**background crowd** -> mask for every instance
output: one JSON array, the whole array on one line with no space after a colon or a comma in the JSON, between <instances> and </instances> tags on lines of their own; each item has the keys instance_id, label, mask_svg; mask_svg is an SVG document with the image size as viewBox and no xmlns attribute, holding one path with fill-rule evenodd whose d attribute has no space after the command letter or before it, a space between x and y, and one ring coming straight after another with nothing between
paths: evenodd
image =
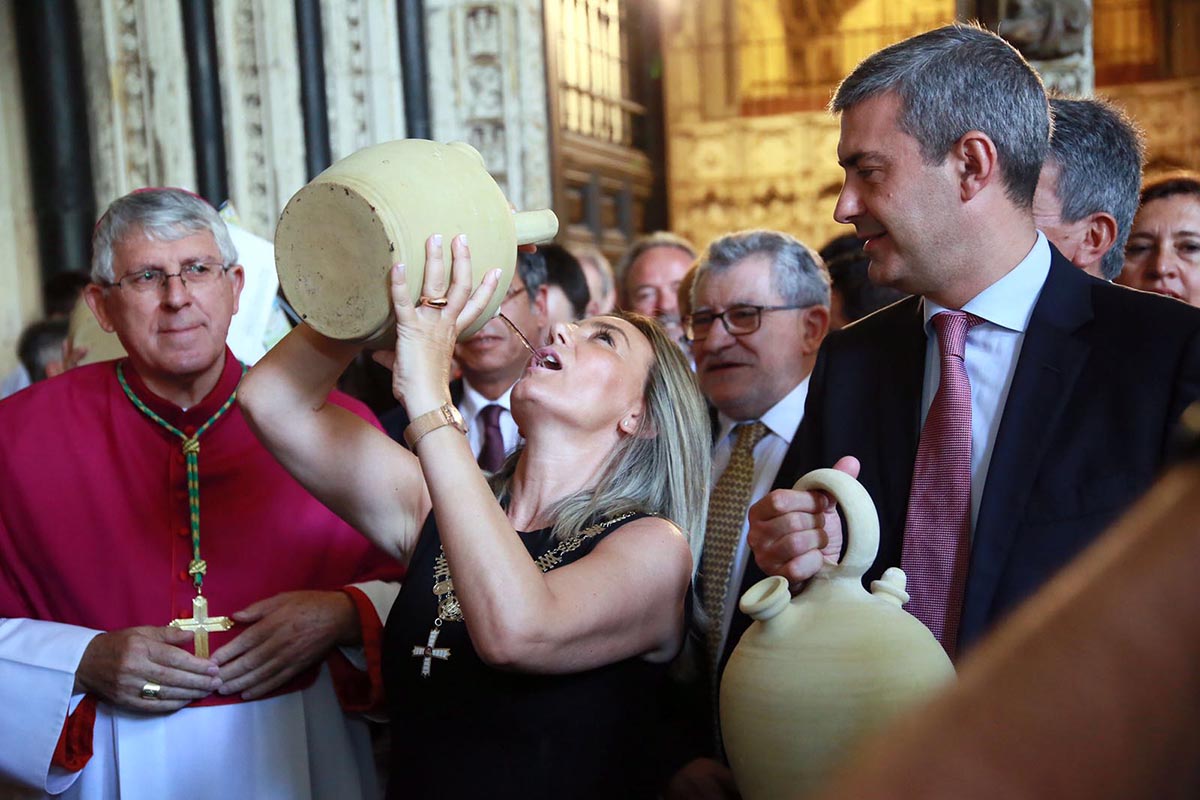
<instances>
[{"instance_id":1,"label":"background crowd","mask_svg":"<svg viewBox=\"0 0 1200 800\"><path fill-rule=\"evenodd\" d=\"M392 272L397 351L373 358L300 325L248 374L224 344L244 279L219 215L201 199L175 189L148 190L117 199L97 225L91 276L48 287L47 318L26 330L0 428L0 707L28 709L29 723L0 729L0 787L80 797L199 797L215 762L225 797L373 796L380 791L360 711L390 710L391 746L380 757L389 796L737 797L735 780L724 760L717 704L720 673L750 620L736 609L742 592L765 575L784 575L796 592L842 549L842 524L830 497L789 489L809 469L834 466L860 479L880 512L880 555L866 580L903 565L915 614L957 662L1101 535L1163 472L1177 423L1200 386L1200 175L1168 174L1143 181L1141 135L1132 120L1103 100L1047 96L1036 72L1001 38L960 24L918 35L868 57L841 84L830 106L842 125L837 157L846 174L833 216L856 231L825 243L803 243L785 231L745 230L696 244L664 230L636 239L614 267L598 250L549 245L519 255L500 310L541 349L534 357L501 319L454 343L497 286L496 274L469 286L469 249L460 239L429 240L420 302L410 300L403 268ZM77 294L126 348L129 359L74 368L61 344ZM202 758L163 758L185 736Z\"/></svg>"}]
</instances>

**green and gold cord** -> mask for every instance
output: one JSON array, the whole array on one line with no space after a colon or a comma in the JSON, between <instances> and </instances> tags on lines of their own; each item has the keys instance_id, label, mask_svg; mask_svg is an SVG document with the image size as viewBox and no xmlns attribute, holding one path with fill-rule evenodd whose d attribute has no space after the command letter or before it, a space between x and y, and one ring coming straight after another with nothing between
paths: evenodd
<instances>
[{"instance_id":1,"label":"green and gold cord","mask_svg":"<svg viewBox=\"0 0 1200 800\"><path fill-rule=\"evenodd\" d=\"M182 440L182 451L185 456L190 525L193 551L193 558L189 565L188 573L193 576L197 594L201 593L203 578L206 571L206 562L201 558L200 541L200 504L198 460L200 449L199 438L221 417L231 408L236 399L236 389L220 408L189 437L154 412L136 395L128 384L123 372L123 361L116 364L117 376L122 390L137 409L150 419ZM247 367L242 364L242 375L246 373Z\"/></svg>"}]
</instances>

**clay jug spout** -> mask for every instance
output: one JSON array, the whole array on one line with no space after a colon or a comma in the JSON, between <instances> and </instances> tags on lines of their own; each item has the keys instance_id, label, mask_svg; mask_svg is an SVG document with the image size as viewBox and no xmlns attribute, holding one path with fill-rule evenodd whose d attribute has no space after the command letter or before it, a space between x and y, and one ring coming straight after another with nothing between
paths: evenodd
<instances>
[{"instance_id":1,"label":"clay jug spout","mask_svg":"<svg viewBox=\"0 0 1200 800\"><path fill-rule=\"evenodd\" d=\"M536 244L550 242L558 232L559 222L554 212L548 209L534 211L520 212L515 213L513 220L515 227L517 245Z\"/></svg>"},{"instance_id":2,"label":"clay jug spout","mask_svg":"<svg viewBox=\"0 0 1200 800\"><path fill-rule=\"evenodd\" d=\"M741 611L757 621L765 622L774 618L788 608L792 599L787 580L780 576L774 576L758 582L740 598L739 607Z\"/></svg>"}]
</instances>

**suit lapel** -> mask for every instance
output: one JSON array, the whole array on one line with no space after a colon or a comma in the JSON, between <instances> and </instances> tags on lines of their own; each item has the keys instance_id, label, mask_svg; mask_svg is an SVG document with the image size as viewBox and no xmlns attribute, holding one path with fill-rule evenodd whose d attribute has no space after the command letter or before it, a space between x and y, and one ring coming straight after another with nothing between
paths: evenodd
<instances>
[{"instance_id":1,"label":"suit lapel","mask_svg":"<svg viewBox=\"0 0 1200 800\"><path fill-rule=\"evenodd\" d=\"M897 318L894 330L879 335L878 361L862 365L863 369L877 371L881 378L877 387L879 397L866 399L864 405L876 418L869 423L877 427L873 439L876 451L858 454L863 462L860 480L872 495L880 518L880 548L875 564L863 580L868 583L879 576L886 567L899 565L913 468L919 441L927 339L924 328L923 305L918 298L912 298L902 316ZM844 420L842 424L864 424L854 420Z\"/></svg>"},{"instance_id":2,"label":"suit lapel","mask_svg":"<svg viewBox=\"0 0 1200 800\"><path fill-rule=\"evenodd\" d=\"M966 645L983 630L1022 517L1048 446L1073 394L1073 388L1092 347L1075 332L1092 318L1089 278L1053 250L1050 272L1031 316L999 425L975 529L959 642Z\"/></svg>"}]
</instances>

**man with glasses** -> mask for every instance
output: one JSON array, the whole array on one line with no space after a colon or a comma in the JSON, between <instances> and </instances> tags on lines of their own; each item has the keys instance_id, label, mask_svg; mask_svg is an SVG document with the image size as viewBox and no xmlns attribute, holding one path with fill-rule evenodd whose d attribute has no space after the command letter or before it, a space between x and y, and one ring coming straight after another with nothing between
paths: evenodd
<instances>
[{"instance_id":1,"label":"man with glasses","mask_svg":"<svg viewBox=\"0 0 1200 800\"><path fill-rule=\"evenodd\" d=\"M700 388L716 411L713 459L713 488L709 504L708 522L696 583L702 623L695 642L704 664L692 711L703 709L692 726L706 747L674 777L669 794L674 797L722 796L733 780L720 760L714 702L718 676L731 648L727 634L748 574L763 577L754 568L746 542L747 508L774 487L790 486L798 476L787 468L787 455L804 413L809 377L830 322L830 279L818 256L794 237L774 231L757 230L730 234L713 241L699 259L692 290L690 315L684 319L685 335L690 342Z\"/></svg>"},{"instance_id":2,"label":"man with glasses","mask_svg":"<svg viewBox=\"0 0 1200 800\"><path fill-rule=\"evenodd\" d=\"M490 319L476 334L455 346L455 359L462 372L461 378L451 382L450 389L452 401L458 409L468 429L468 440L481 468L489 472L495 472L520 441L520 434L511 414L510 397L512 387L524 372L531 354L518 335L501 318ZM519 253L513 278L499 310L537 347L544 343L549 324L549 292L543 290L547 287L548 273L546 261L536 253ZM410 422L402 405L381 416L383 427L395 441L405 443L403 432Z\"/></svg>"},{"instance_id":3,"label":"man with glasses","mask_svg":"<svg viewBox=\"0 0 1200 800\"><path fill-rule=\"evenodd\" d=\"M224 222L204 200L179 189L151 189L115 200L94 229L92 281L84 295L103 329L117 334L129 357L80 367L0 402L0 709L0 796L129 797L369 797L377 791L364 723L343 716L339 702L366 708L379 685L352 665L364 651L340 653L338 645L376 652L382 620L397 590L398 567L308 494L256 441L233 399L244 368L224 344L245 278ZM362 404L335 394L336 404L369 419Z\"/></svg>"}]
</instances>

